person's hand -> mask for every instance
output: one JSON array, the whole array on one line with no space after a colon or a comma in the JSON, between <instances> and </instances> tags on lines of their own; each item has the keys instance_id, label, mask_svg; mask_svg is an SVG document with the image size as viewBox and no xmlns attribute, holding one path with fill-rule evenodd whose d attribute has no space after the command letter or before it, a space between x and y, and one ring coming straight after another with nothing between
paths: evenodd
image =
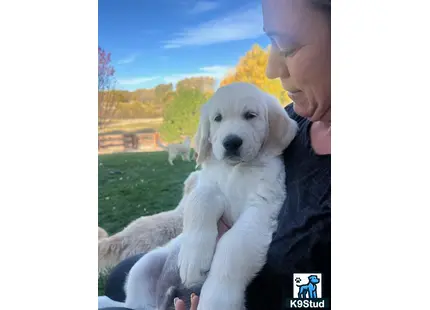
<instances>
[{"instance_id":1,"label":"person's hand","mask_svg":"<svg viewBox=\"0 0 430 310\"><path fill-rule=\"evenodd\" d=\"M186 309L184 301L180 300L179 298L175 298L174 302L175 308L175 310L187 310L189 309ZM189 310L197 310L198 303L199 301L199 297L193 293L192 295L191 293L191 307Z\"/></svg>"}]
</instances>

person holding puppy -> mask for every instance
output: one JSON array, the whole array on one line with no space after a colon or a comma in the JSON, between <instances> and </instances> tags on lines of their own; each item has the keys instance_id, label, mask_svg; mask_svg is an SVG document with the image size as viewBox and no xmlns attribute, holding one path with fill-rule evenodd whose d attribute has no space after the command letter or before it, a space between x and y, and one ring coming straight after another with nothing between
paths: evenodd
<instances>
[{"instance_id":1,"label":"person holding puppy","mask_svg":"<svg viewBox=\"0 0 430 310\"><path fill-rule=\"evenodd\" d=\"M331 0L262 0L264 30L272 42L266 74L271 79L279 78L294 103L286 107L286 111L300 126L296 137L283 154L287 178L286 183L287 197L279 214L277 230L274 234L265 265L247 288L246 297L246 310L277 310L284 309L286 300L293 297L293 273L321 273L323 277L323 297L330 299L331 293L331 120ZM122 289L126 274L138 259L131 258L119 264L113 271L111 277L106 286L106 295L121 298ZM175 299L175 310L187 310L184 301ZM197 310L199 296L191 295L191 310ZM230 228L220 221L218 225L220 237Z\"/></svg>"},{"instance_id":2,"label":"person holding puppy","mask_svg":"<svg viewBox=\"0 0 430 310\"><path fill-rule=\"evenodd\" d=\"M330 298L331 250L331 198L331 157L331 41L330 30L331 0L262 0L265 31L271 40L272 44L266 73L269 78L280 78L283 86L293 101L286 109L290 116L299 123L299 131L295 139L283 153L287 175L287 198L280 213L278 229L274 235L268 253L266 265L248 287L246 300L247 310L260 309L284 309L286 298L293 298L293 273L304 273L313 272L322 273L324 284L324 298ZM193 295L191 301L191 310L197 310L198 296ZM177 300L175 304L176 310L186 310L182 300ZM220 223L220 235L229 229Z\"/></svg>"}]
</instances>

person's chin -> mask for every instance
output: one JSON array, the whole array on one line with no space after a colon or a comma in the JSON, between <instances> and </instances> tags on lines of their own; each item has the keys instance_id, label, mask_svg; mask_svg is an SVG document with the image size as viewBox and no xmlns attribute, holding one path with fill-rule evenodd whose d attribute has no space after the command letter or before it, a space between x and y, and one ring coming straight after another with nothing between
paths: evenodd
<instances>
[{"instance_id":1,"label":"person's chin","mask_svg":"<svg viewBox=\"0 0 430 310\"><path fill-rule=\"evenodd\" d=\"M293 106L295 113L302 117L311 119L315 111L311 111L306 103L302 102L293 101Z\"/></svg>"},{"instance_id":2,"label":"person's chin","mask_svg":"<svg viewBox=\"0 0 430 310\"><path fill-rule=\"evenodd\" d=\"M301 91L297 91L299 92L288 92L288 95L293 102L293 106L295 113L296 113L300 116L307 118L311 116L309 112L308 106L309 106L307 98L303 92Z\"/></svg>"},{"instance_id":3,"label":"person's chin","mask_svg":"<svg viewBox=\"0 0 430 310\"><path fill-rule=\"evenodd\" d=\"M325 114L317 113L320 115L316 115L318 109L318 105L310 105L308 99L303 92L296 92L298 93L291 94L290 97L293 101L293 106L295 113L302 117L306 118L314 122L317 121L326 121L331 119L331 110L329 106L324 113Z\"/></svg>"}]
</instances>

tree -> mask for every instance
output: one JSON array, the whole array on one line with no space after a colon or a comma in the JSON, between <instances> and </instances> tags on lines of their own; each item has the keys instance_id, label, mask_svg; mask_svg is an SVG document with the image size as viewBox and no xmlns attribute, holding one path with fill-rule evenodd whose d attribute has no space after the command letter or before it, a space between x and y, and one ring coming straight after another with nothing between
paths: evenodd
<instances>
[{"instance_id":1,"label":"tree","mask_svg":"<svg viewBox=\"0 0 430 310\"><path fill-rule=\"evenodd\" d=\"M155 100L155 94L154 89L136 89L135 91L131 93L131 101L137 101L142 102L151 101Z\"/></svg>"},{"instance_id":2,"label":"tree","mask_svg":"<svg viewBox=\"0 0 430 310\"><path fill-rule=\"evenodd\" d=\"M262 49L257 43L246 54L245 56L241 58L234 71L226 76L221 82L220 87L235 82L246 82L254 84L262 90L273 95L280 101L283 106L291 102L279 79L272 80L267 78L265 73L267 64L268 63L269 49L267 50Z\"/></svg>"},{"instance_id":3,"label":"tree","mask_svg":"<svg viewBox=\"0 0 430 310\"><path fill-rule=\"evenodd\" d=\"M154 92L155 92L156 104L160 106L161 107L163 107L173 99L173 85L174 84L171 83L167 84L160 84L155 87Z\"/></svg>"},{"instance_id":4,"label":"tree","mask_svg":"<svg viewBox=\"0 0 430 310\"><path fill-rule=\"evenodd\" d=\"M129 91L121 90L115 90L114 92L113 90L114 97L116 102L120 103L121 102L127 102L131 100L131 94Z\"/></svg>"},{"instance_id":5,"label":"tree","mask_svg":"<svg viewBox=\"0 0 430 310\"><path fill-rule=\"evenodd\" d=\"M192 137L196 132L200 115L200 108L209 98L210 94L201 92L200 90L194 89L179 89L174 93L172 101L166 107L164 111L164 118L162 126L160 128L160 135L162 139L168 142L172 142L180 139L182 135L184 135Z\"/></svg>"},{"instance_id":6,"label":"tree","mask_svg":"<svg viewBox=\"0 0 430 310\"><path fill-rule=\"evenodd\" d=\"M98 125L99 129L103 129L112 119L116 112L118 103L117 105L116 95L114 91L115 85L115 80L114 76L115 72L114 68L111 63L111 54L106 52L99 45L98 50Z\"/></svg>"},{"instance_id":7,"label":"tree","mask_svg":"<svg viewBox=\"0 0 430 310\"><path fill-rule=\"evenodd\" d=\"M215 82L214 78L210 77L193 77L191 78L186 78L180 81L176 84L176 88L177 90L190 89L196 89L204 93L209 92L213 92L215 84Z\"/></svg>"}]
</instances>

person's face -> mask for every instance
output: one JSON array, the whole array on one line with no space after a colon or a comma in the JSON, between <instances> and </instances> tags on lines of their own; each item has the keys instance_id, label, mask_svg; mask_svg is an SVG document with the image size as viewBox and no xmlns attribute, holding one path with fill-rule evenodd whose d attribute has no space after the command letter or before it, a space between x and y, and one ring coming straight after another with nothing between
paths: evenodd
<instances>
[{"instance_id":1,"label":"person's face","mask_svg":"<svg viewBox=\"0 0 430 310\"><path fill-rule=\"evenodd\" d=\"M264 28L272 43L266 74L269 79L280 78L284 89L289 92L289 96L294 102L294 109L296 113L313 121L331 121L331 49L330 22L324 13L314 10L308 0L262 0Z\"/></svg>"}]
</instances>

